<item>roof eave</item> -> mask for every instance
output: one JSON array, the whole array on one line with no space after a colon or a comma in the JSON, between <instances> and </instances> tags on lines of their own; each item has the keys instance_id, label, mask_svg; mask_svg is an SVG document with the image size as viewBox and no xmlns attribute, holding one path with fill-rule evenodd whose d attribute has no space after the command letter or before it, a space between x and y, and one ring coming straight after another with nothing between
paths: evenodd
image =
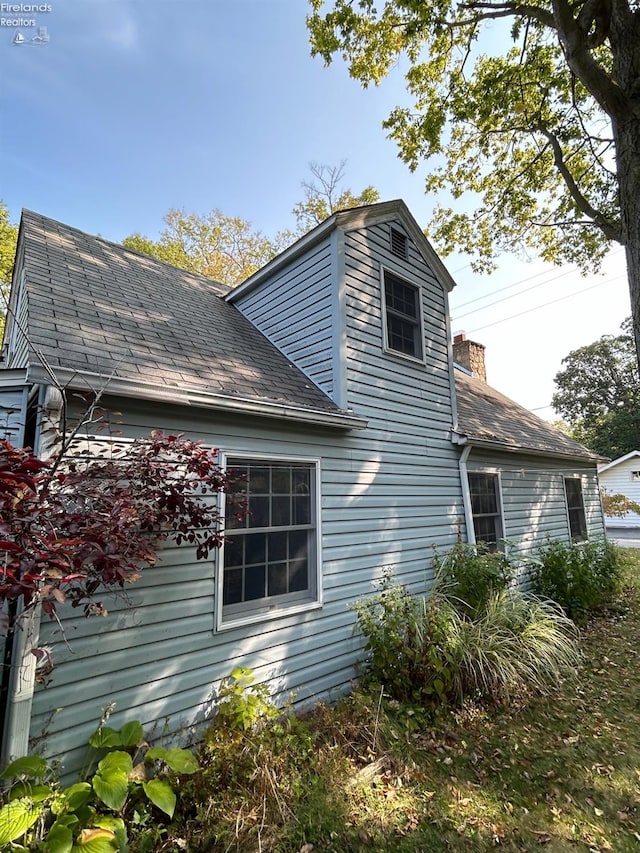
<instances>
[{"instance_id":1,"label":"roof eave","mask_svg":"<svg viewBox=\"0 0 640 853\"><path fill-rule=\"evenodd\" d=\"M139 383L114 377L110 377L88 371L72 370L68 368L55 368L55 377L59 387L136 399L209 409L223 412L249 415L286 420L309 425L343 429L365 429L369 422L351 413L339 410L335 412L297 406L293 404L239 397L232 397L192 388L173 388L146 383ZM51 375L42 366L32 366L29 371L29 381L52 385Z\"/></svg>"},{"instance_id":2,"label":"roof eave","mask_svg":"<svg viewBox=\"0 0 640 853\"><path fill-rule=\"evenodd\" d=\"M503 452L546 457L550 457L567 460L578 460L597 465L604 457L594 455L557 451L547 449L533 448L528 446L516 445L468 435L462 433L452 432L451 440L454 445L475 447L482 449Z\"/></svg>"}]
</instances>

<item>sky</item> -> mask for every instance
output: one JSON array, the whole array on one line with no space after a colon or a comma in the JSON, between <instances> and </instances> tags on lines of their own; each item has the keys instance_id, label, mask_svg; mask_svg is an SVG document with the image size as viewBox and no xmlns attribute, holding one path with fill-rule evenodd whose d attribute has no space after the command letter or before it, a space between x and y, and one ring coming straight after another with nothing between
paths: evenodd
<instances>
[{"instance_id":1,"label":"sky","mask_svg":"<svg viewBox=\"0 0 640 853\"><path fill-rule=\"evenodd\" d=\"M23 11L0 10L0 195L16 223L24 207L117 242L134 231L157 239L167 210L176 207L201 215L214 209L247 219L268 236L295 225L292 209L303 197L301 182L310 178L309 163L336 165L346 160L344 185L356 192L374 184L383 199L403 198L421 227L427 224L437 199L424 193L425 166L412 174L398 157L395 143L387 138L381 124L395 105L408 104L400 65L379 88L362 89L340 60L328 68L311 56L305 24L307 0L54 0L39 11L22 2ZM623 252L618 248L606 259L602 274L583 277L571 267L556 267L504 254L495 273L485 277L472 272L469 258L455 253L442 259L458 284L450 296L452 328L485 345L489 384L544 418L557 417L550 407L555 377L566 354L607 334L615 335L630 309ZM18 32L25 41L13 43Z\"/></svg>"}]
</instances>

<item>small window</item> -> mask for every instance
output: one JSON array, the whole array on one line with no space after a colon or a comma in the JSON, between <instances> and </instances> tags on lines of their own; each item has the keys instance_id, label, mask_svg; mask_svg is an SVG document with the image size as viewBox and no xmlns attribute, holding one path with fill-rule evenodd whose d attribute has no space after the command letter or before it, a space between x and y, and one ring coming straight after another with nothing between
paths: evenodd
<instances>
[{"instance_id":1,"label":"small window","mask_svg":"<svg viewBox=\"0 0 640 853\"><path fill-rule=\"evenodd\" d=\"M384 278L386 341L386 348L397 353L417 359L422 360L423 356L422 341L422 326L420 304L420 291L418 287L407 282L392 273L385 271Z\"/></svg>"},{"instance_id":2,"label":"small window","mask_svg":"<svg viewBox=\"0 0 640 853\"><path fill-rule=\"evenodd\" d=\"M583 498L581 480L575 478L564 478L565 490L570 532L572 542L585 541L587 538L587 529Z\"/></svg>"},{"instance_id":3,"label":"small window","mask_svg":"<svg viewBox=\"0 0 640 853\"><path fill-rule=\"evenodd\" d=\"M488 550L493 552L497 551L503 538L502 515L501 515L499 483L497 474L478 473L468 473L468 480L471 502L475 539L476 543L484 545Z\"/></svg>"},{"instance_id":4,"label":"small window","mask_svg":"<svg viewBox=\"0 0 640 853\"><path fill-rule=\"evenodd\" d=\"M632 471L631 473L631 477L632 481L640 481L640 471Z\"/></svg>"},{"instance_id":5,"label":"small window","mask_svg":"<svg viewBox=\"0 0 640 853\"><path fill-rule=\"evenodd\" d=\"M225 466L237 479L226 502L225 534L226 540L223 547L222 618L224 622L244 621L258 614L315 602L317 598L317 574L316 463L230 458ZM238 502L234 497L242 499L247 511L238 517Z\"/></svg>"},{"instance_id":6,"label":"small window","mask_svg":"<svg viewBox=\"0 0 640 853\"><path fill-rule=\"evenodd\" d=\"M393 254L405 260L408 259L408 238L404 233L392 227L390 229L390 247Z\"/></svg>"}]
</instances>

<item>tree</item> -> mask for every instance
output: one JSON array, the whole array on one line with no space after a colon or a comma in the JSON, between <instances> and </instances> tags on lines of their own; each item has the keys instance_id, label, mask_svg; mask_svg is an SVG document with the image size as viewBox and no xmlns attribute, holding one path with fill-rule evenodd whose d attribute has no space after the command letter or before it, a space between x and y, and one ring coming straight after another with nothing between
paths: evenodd
<instances>
[{"instance_id":1,"label":"tree","mask_svg":"<svg viewBox=\"0 0 640 853\"><path fill-rule=\"evenodd\" d=\"M159 241L155 241L136 233L125 238L122 242L127 247L158 258L181 268L204 275L216 281L230 285L241 282L266 263L292 240L292 236L286 233L278 234L272 239L253 229L251 222L239 217L230 217L215 209L206 215L190 214L178 209L170 209L164 217L166 227L161 233Z\"/></svg>"},{"instance_id":2,"label":"tree","mask_svg":"<svg viewBox=\"0 0 640 853\"><path fill-rule=\"evenodd\" d=\"M337 167L312 162L309 166L313 180L301 182L306 197L294 207L293 212L296 217L299 234L303 234L336 212L374 203L379 200L380 194L372 185L366 186L357 197L350 189L342 189L339 183L343 180L346 163L343 159Z\"/></svg>"},{"instance_id":3,"label":"tree","mask_svg":"<svg viewBox=\"0 0 640 853\"><path fill-rule=\"evenodd\" d=\"M622 334L615 336L606 335L593 343L570 352L561 362L566 367L555 376L556 389L551 404L570 426L572 435L587 446L605 456L616 458L640 447L640 383L630 319L622 323Z\"/></svg>"},{"instance_id":4,"label":"tree","mask_svg":"<svg viewBox=\"0 0 640 853\"><path fill-rule=\"evenodd\" d=\"M8 301L9 292L12 276L14 260L16 251L18 232L17 226L11 223L8 209L4 202L0 201L0 291L1 295L0 306L0 339L4 330L5 312Z\"/></svg>"},{"instance_id":5,"label":"tree","mask_svg":"<svg viewBox=\"0 0 640 853\"><path fill-rule=\"evenodd\" d=\"M454 199L478 206L473 212L437 206L430 232L445 253L457 247L476 256L478 268L490 268L499 250L533 250L550 262L575 262L585 271L596 267L613 241L625 246L637 357L640 361L640 0L389 0L385 2L333 0L331 11L323 11L324 0L310 0L312 12L308 19L312 50L329 64L337 53L347 60L351 75L365 86L380 82L401 57L409 62L405 80L415 106L395 108L383 125L399 145L401 158L414 170L424 160L430 161L426 190L441 193L448 187Z\"/></svg>"},{"instance_id":6,"label":"tree","mask_svg":"<svg viewBox=\"0 0 640 853\"><path fill-rule=\"evenodd\" d=\"M216 503L209 498L229 489L232 481L217 463L217 453L179 435L168 435L157 432L98 455L82 453L74 433L48 462L0 439L0 558L3 566L0 581L0 605L8 604L9 632L40 603L44 612L55 619L57 606L66 602L83 608L85 615L106 615L106 609L97 596L109 589L116 590L138 579L142 568L155 564L159 545L166 538L195 545L197 559L203 559L223 542L223 528Z\"/></svg>"},{"instance_id":7,"label":"tree","mask_svg":"<svg viewBox=\"0 0 640 853\"><path fill-rule=\"evenodd\" d=\"M278 232L272 239L254 229L251 221L236 217L228 217L218 209L204 215L190 214L178 209L170 209L164 218L166 226L157 242L137 233L125 237L122 242L124 246L231 286L239 284L301 236L336 211L373 203L379 200L379 193L373 186L367 186L357 195L339 185L344 175L345 160L336 167L311 162L312 181L302 181L305 198L292 209L297 221L297 229Z\"/></svg>"}]
</instances>

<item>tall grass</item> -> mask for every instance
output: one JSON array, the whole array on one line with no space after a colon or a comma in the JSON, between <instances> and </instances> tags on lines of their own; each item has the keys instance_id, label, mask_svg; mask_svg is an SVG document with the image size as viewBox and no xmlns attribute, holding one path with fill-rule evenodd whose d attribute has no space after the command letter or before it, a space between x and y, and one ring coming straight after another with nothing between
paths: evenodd
<instances>
[{"instance_id":1,"label":"tall grass","mask_svg":"<svg viewBox=\"0 0 640 853\"><path fill-rule=\"evenodd\" d=\"M365 681L382 687L394 699L432 710L445 703L458 704L469 698L499 702L527 690L539 693L551 690L579 660L576 626L555 603L524 595L513 588L490 592L472 608L445 585L437 583L427 596L415 597L387 576L377 594L358 603L356 609L359 630L365 635L368 655L363 663Z\"/></svg>"}]
</instances>

